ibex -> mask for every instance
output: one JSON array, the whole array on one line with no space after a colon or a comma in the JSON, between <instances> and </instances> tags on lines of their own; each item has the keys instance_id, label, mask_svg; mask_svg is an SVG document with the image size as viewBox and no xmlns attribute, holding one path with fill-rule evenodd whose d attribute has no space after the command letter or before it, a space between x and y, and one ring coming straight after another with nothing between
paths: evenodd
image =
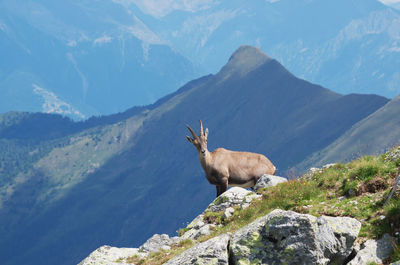
<instances>
[{"instance_id":1,"label":"ibex","mask_svg":"<svg viewBox=\"0 0 400 265\"><path fill-rule=\"evenodd\" d=\"M187 127L193 137L186 136L187 140L194 145L198 152L201 164L205 172L206 177L210 184L216 185L217 197L227 190L228 186L237 186L245 188L254 187L259 178L264 174L274 175L276 171L275 167L268 158L263 155L255 153L231 151L223 148L219 148L210 153L207 148L208 127L203 133L203 126L200 119L200 134L198 137L191 128L187 124Z\"/></svg>"}]
</instances>

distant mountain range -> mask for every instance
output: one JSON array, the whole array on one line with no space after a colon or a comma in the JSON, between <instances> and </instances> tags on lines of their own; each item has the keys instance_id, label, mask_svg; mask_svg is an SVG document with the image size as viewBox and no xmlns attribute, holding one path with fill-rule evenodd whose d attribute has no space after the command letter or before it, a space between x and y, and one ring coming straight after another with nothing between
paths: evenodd
<instances>
[{"instance_id":1,"label":"distant mountain range","mask_svg":"<svg viewBox=\"0 0 400 265\"><path fill-rule=\"evenodd\" d=\"M204 69L216 71L223 60L228 57L241 43L257 46L281 62L294 74L340 93L370 93L393 97L400 93L400 73L397 66L400 59L400 45L398 41L400 34L400 15L399 11L386 6L376 0L354 1L343 0L333 1L286 0L272 1L260 1L207 1L207 6L200 8L193 13L183 13L177 20L175 12L157 19L166 25L173 25L171 29L166 30L162 28L154 31L172 42L179 50L193 61L199 61L208 67ZM157 7L150 6L141 8L154 16L154 11Z\"/></svg>"},{"instance_id":2,"label":"distant mountain range","mask_svg":"<svg viewBox=\"0 0 400 265\"><path fill-rule=\"evenodd\" d=\"M197 120L202 119L209 132L209 150L221 147L233 150L242 150L266 154L276 166L280 174L336 141L357 123L374 113L387 103L388 99L375 95L350 94L344 96L296 77L284 68L278 61L267 56L260 49L242 45L230 58L227 64L216 75L210 75L194 80L152 105L133 108L124 113L92 119L84 122L74 122L56 115L11 112L0 116L0 256L4 265L19 264L73 264L79 262L91 251L104 244L119 246L138 246L152 234L163 232L173 233L203 209L215 195L215 189L205 179L196 151L185 139L187 123L198 130Z\"/></svg>"},{"instance_id":3,"label":"distant mountain range","mask_svg":"<svg viewBox=\"0 0 400 265\"><path fill-rule=\"evenodd\" d=\"M78 119L85 119L93 115L110 114L124 111L133 106L146 105L173 91L197 75L194 65L154 33L133 14L128 14L123 7L110 1L77 1L55 2L43 0L36 1L26 0L0 0L0 89L2 96L0 100L0 113L12 110L39 111L50 113L58 113Z\"/></svg>"},{"instance_id":4,"label":"distant mountain range","mask_svg":"<svg viewBox=\"0 0 400 265\"><path fill-rule=\"evenodd\" d=\"M400 93L400 67L395 67L400 60L400 11L384 5L376 0L353 1L343 0L332 1L286 0L272 1L258 0L250 1L188 1L176 0L162 4L157 1L115 0L53 2L45 0L0 0L0 93L0 114L11 110L38 111L63 114L78 119L88 118L92 115L101 115L122 112L131 107L146 105L173 91L196 76L217 72L221 64L226 61L238 46L245 44L257 46L281 62L295 75L343 94L354 93L372 93L391 98Z\"/></svg>"}]
</instances>

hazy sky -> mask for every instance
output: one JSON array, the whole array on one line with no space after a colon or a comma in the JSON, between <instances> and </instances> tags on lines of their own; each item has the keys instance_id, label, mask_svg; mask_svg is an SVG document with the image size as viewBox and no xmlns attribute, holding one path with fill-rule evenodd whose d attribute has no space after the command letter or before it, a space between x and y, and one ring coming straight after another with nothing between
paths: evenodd
<instances>
[{"instance_id":1,"label":"hazy sky","mask_svg":"<svg viewBox=\"0 0 400 265\"><path fill-rule=\"evenodd\" d=\"M396 3L400 3L400 0L379 0L383 3L388 4Z\"/></svg>"}]
</instances>

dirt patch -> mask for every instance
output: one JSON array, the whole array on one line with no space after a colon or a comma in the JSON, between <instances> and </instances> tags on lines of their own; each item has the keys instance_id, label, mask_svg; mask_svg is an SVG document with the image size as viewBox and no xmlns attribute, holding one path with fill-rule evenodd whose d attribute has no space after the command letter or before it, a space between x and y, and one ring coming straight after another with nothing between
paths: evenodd
<instances>
[{"instance_id":1,"label":"dirt patch","mask_svg":"<svg viewBox=\"0 0 400 265\"><path fill-rule=\"evenodd\" d=\"M360 195L368 192L371 193L375 193L386 189L388 185L387 181L381 177L376 177L365 183L360 183L357 188L357 195Z\"/></svg>"}]
</instances>

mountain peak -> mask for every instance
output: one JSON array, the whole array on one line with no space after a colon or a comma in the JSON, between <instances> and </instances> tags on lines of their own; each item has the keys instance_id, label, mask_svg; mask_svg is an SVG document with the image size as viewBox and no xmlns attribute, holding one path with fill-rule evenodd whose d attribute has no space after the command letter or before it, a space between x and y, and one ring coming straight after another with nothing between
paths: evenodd
<instances>
[{"instance_id":1,"label":"mountain peak","mask_svg":"<svg viewBox=\"0 0 400 265\"><path fill-rule=\"evenodd\" d=\"M233 53L228 62L249 59L256 61L262 59L266 60L271 59L271 58L266 55L261 49L253 46L246 45L242 45Z\"/></svg>"},{"instance_id":2,"label":"mountain peak","mask_svg":"<svg viewBox=\"0 0 400 265\"><path fill-rule=\"evenodd\" d=\"M221 70L218 75L222 75L223 77L227 77L233 74L238 74L242 76L260 66L266 62L273 59L268 56L260 49L256 47L246 45L242 45L232 54L228 62Z\"/></svg>"}]
</instances>

